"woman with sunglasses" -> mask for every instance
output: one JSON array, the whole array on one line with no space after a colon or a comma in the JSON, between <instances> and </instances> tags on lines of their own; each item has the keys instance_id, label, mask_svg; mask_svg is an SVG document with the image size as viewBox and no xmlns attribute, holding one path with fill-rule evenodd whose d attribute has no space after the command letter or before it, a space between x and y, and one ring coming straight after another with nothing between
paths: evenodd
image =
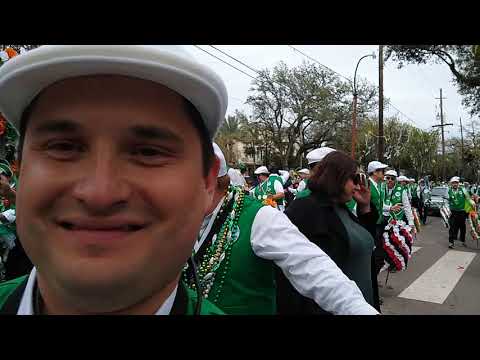
<instances>
[{"instance_id":1,"label":"woman with sunglasses","mask_svg":"<svg viewBox=\"0 0 480 360\"><path fill-rule=\"evenodd\" d=\"M362 292L367 302L379 310L377 286L372 257L376 221L379 215L371 204L369 188L366 184L366 176L358 172L358 163L343 152L335 151L329 154L311 170L311 175L307 186L311 191L311 195L294 201L285 213L304 235L326 252L349 278L355 282ZM291 302L296 307L288 313L325 313L318 310L317 306L308 299L297 296L297 300ZM351 213L345 204L353 199L357 202L356 216Z\"/></svg>"}]
</instances>

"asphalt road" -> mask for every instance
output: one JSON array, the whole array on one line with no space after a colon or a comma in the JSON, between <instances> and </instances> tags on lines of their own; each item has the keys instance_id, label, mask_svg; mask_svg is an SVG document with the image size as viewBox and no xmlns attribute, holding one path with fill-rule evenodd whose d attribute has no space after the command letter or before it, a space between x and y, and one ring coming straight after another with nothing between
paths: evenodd
<instances>
[{"instance_id":1,"label":"asphalt road","mask_svg":"<svg viewBox=\"0 0 480 360\"><path fill-rule=\"evenodd\" d=\"M402 272L389 274L386 286L387 271L380 272L378 279L380 288L380 296L383 300L382 313L386 315L453 315L480 314L480 256L476 256L480 253L477 242L472 240L467 227L466 248L457 240L454 251L448 248L448 231L439 217L428 217L427 224L423 226L414 243L414 252L406 270Z\"/></svg>"}]
</instances>

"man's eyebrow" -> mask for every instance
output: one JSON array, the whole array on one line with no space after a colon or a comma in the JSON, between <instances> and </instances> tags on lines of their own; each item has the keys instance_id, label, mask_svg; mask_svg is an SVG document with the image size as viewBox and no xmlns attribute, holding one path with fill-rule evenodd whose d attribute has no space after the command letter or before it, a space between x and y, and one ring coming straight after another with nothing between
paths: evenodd
<instances>
[{"instance_id":1,"label":"man's eyebrow","mask_svg":"<svg viewBox=\"0 0 480 360\"><path fill-rule=\"evenodd\" d=\"M34 131L36 134L49 133L57 133L74 132L79 130L80 126L71 120L59 119L57 120L49 120L48 122L42 123L34 127Z\"/></svg>"},{"instance_id":2,"label":"man's eyebrow","mask_svg":"<svg viewBox=\"0 0 480 360\"><path fill-rule=\"evenodd\" d=\"M146 140L164 140L172 142L181 145L185 144L184 143L183 139L179 136L171 131L167 129L154 126L137 125L130 128L131 133L136 137L142 138Z\"/></svg>"}]
</instances>

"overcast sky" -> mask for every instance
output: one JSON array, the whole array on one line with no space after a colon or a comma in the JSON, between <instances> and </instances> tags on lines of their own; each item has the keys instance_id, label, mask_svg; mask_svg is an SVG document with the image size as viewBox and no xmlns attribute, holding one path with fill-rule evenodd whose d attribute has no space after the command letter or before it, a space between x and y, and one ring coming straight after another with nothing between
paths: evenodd
<instances>
[{"instance_id":1,"label":"overcast sky","mask_svg":"<svg viewBox=\"0 0 480 360\"><path fill-rule=\"evenodd\" d=\"M400 119L423 129L430 129L433 124L437 123L436 116L439 110L439 88L443 89L443 97L448 98L443 101L444 116L446 121L455 125L445 128L447 137L459 134L459 120L461 116L464 127L471 119L466 108L461 105L461 99L453 82L451 73L446 65L409 65L397 70L397 64L390 60L385 63L384 72L384 96L390 98L392 104L399 109L414 122L408 120L404 115L398 114ZM306 54L337 72L348 78L352 78L358 59L364 55L375 52L377 56L375 60L371 58L366 58L361 62L357 74L357 81L360 76L378 87L378 46L372 45L292 45ZM253 45L214 45L218 48L256 69L271 68L281 61L292 67L310 60L286 45L267 45L263 46ZM248 95L252 79L200 50L192 45L185 45L186 50L193 54L198 60L213 68L224 80L229 94L228 114L232 114L237 109L242 109L250 113L250 107L244 103ZM201 45L202 48L250 74L255 75L252 71L215 50L207 45ZM393 116L397 114L396 110L390 107L385 110L385 116Z\"/></svg>"}]
</instances>

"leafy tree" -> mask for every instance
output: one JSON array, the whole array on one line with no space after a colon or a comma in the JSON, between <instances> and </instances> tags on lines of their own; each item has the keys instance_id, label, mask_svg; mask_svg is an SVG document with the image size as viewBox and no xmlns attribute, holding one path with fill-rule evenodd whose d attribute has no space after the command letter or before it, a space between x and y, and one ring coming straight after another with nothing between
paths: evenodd
<instances>
[{"instance_id":1,"label":"leafy tree","mask_svg":"<svg viewBox=\"0 0 480 360\"><path fill-rule=\"evenodd\" d=\"M457 84L459 92L463 97L463 104L469 108L471 115L480 114L480 51L478 45L395 45L386 47L386 58L392 57L392 59L398 62L399 69L407 63L421 64L434 63L443 63L447 65L452 73Z\"/></svg>"}]
</instances>

